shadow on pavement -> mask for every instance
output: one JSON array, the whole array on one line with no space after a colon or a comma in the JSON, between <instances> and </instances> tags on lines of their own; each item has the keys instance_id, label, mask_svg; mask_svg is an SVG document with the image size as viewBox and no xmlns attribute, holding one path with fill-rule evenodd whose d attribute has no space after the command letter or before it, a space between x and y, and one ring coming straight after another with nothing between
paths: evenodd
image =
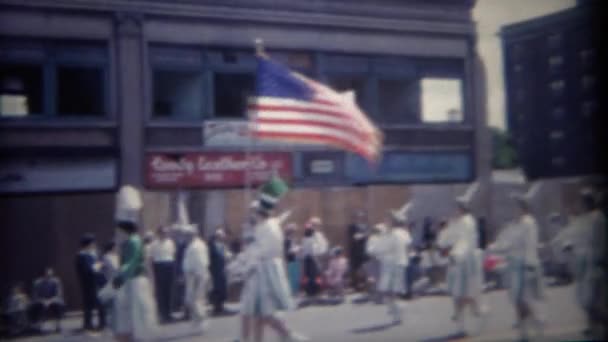
<instances>
[{"instance_id":1,"label":"shadow on pavement","mask_svg":"<svg viewBox=\"0 0 608 342\"><path fill-rule=\"evenodd\" d=\"M422 342L442 342L459 340L467 337L467 334L463 333L453 333L455 334L451 334L443 336L429 338L421 340L419 341Z\"/></svg>"},{"instance_id":2,"label":"shadow on pavement","mask_svg":"<svg viewBox=\"0 0 608 342\"><path fill-rule=\"evenodd\" d=\"M400 325L400 323L396 323L390 322L392 323L387 323L379 324L367 327L359 328L351 330L352 333L357 334L362 334L378 332L386 330L396 326Z\"/></svg>"}]
</instances>

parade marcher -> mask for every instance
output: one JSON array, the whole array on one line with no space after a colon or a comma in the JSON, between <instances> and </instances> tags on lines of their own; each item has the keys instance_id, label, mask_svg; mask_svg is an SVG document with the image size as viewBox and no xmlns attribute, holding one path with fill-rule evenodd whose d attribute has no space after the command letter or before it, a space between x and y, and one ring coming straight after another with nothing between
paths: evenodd
<instances>
[{"instance_id":1,"label":"parade marcher","mask_svg":"<svg viewBox=\"0 0 608 342\"><path fill-rule=\"evenodd\" d=\"M409 262L409 252L412 239L409 233L404 227L408 219L408 213L411 208L411 202L408 202L398 210L391 210L387 222L388 232L384 239L383 243L378 246L378 251L381 255L381 273L378 285L378 291L384 295L387 301L388 312L395 324L401 323L402 317L402 309L398 302L398 296L405 293L405 276L406 268Z\"/></svg>"},{"instance_id":2,"label":"parade marcher","mask_svg":"<svg viewBox=\"0 0 608 342\"><path fill-rule=\"evenodd\" d=\"M97 330L103 330L106 325L106 319L105 308L100 302L97 296L97 292L100 288L103 282L103 276L100 272L102 266L98 259L95 243L95 237L91 234L85 234L80 240L81 248L76 258L76 269L81 289L83 308L83 331L90 332L96 329L93 325L93 311L97 310L98 320Z\"/></svg>"},{"instance_id":3,"label":"parade marcher","mask_svg":"<svg viewBox=\"0 0 608 342\"><path fill-rule=\"evenodd\" d=\"M364 211L357 211L354 222L348 226L349 256L350 265L351 285L355 290L360 290L365 276L364 272L362 268L368 258L365 249L367 240L369 233L369 229L366 215Z\"/></svg>"},{"instance_id":4,"label":"parade marcher","mask_svg":"<svg viewBox=\"0 0 608 342\"><path fill-rule=\"evenodd\" d=\"M314 217L309 220L305 227L304 236L302 240L301 250L303 262L305 286L305 290L308 297L313 298L319 295L321 288L321 257L327 252L328 246L328 242L324 235L320 230L321 222L318 217Z\"/></svg>"},{"instance_id":5,"label":"parade marcher","mask_svg":"<svg viewBox=\"0 0 608 342\"><path fill-rule=\"evenodd\" d=\"M120 241L120 267L112 282L113 287L116 292L113 301L112 327L117 341L126 342L152 338L157 332L156 326L157 318L155 305L150 282L146 275L146 268L145 263L146 259L144 245L142 239L138 233L138 227L137 222L142 206L141 196L137 190L130 186L123 186L118 194L116 215L118 241Z\"/></svg>"},{"instance_id":6,"label":"parade marcher","mask_svg":"<svg viewBox=\"0 0 608 342\"><path fill-rule=\"evenodd\" d=\"M175 256L176 250L174 242L169 236L168 229L161 227L158 231L156 239L151 243L149 253L153 268L154 280L154 285L157 305L161 322L169 322L172 320L171 313L171 296L173 288L175 269Z\"/></svg>"},{"instance_id":7,"label":"parade marcher","mask_svg":"<svg viewBox=\"0 0 608 342\"><path fill-rule=\"evenodd\" d=\"M453 299L454 307L454 314L451 318L459 324L460 333L464 334L463 310L469 304L472 308L475 316L480 316L485 313L485 308L481 307L480 299L482 288L482 253L479 249L477 227L476 222L470 211L470 203L473 195L476 191L478 185L472 185L464 196L456 197L457 209L457 217L452 220L441 234L438 244L450 261L448 271L448 289Z\"/></svg>"},{"instance_id":8,"label":"parade marcher","mask_svg":"<svg viewBox=\"0 0 608 342\"><path fill-rule=\"evenodd\" d=\"M254 265L248 275L241 300L241 313L244 317L244 321L252 321L254 330L254 341L259 342L263 340L264 327L268 326L277 332L283 341L296 341L305 339L291 331L279 316L278 312L292 309L294 305L285 271L284 256L284 237L278 219L271 214L280 197L288 191L287 185L279 178L275 176L262 187L260 195L254 206L253 214L255 218L254 241L251 247L253 255ZM242 332L243 342L249 337L247 333Z\"/></svg>"},{"instance_id":9,"label":"parade marcher","mask_svg":"<svg viewBox=\"0 0 608 342\"><path fill-rule=\"evenodd\" d=\"M539 240L537 223L530 211L530 202L531 194L523 195L516 195L512 196L517 203L518 211L518 216L514 221L494 244L490 245L490 250L507 253L508 257L509 296L516 309L517 319L516 326L520 331L520 338L524 341L528 339L528 326L533 323L538 329L542 328L542 320L537 303L542 299L542 272L538 252Z\"/></svg>"},{"instance_id":10,"label":"parade marcher","mask_svg":"<svg viewBox=\"0 0 608 342\"><path fill-rule=\"evenodd\" d=\"M207 244L201 239L196 225L189 224L183 227L184 232L190 241L186 249L182 266L185 279L186 287L185 302L189 312L189 315L196 329L201 333L206 329L205 312L205 306L209 276L209 254Z\"/></svg>"},{"instance_id":11,"label":"parade marcher","mask_svg":"<svg viewBox=\"0 0 608 342\"><path fill-rule=\"evenodd\" d=\"M209 242L209 268L212 279L212 289L210 297L213 307L213 314L218 315L225 314L224 303L227 297L227 279L226 270L231 254L225 243L226 239L226 235L224 231L221 227L218 227Z\"/></svg>"},{"instance_id":12,"label":"parade marcher","mask_svg":"<svg viewBox=\"0 0 608 342\"><path fill-rule=\"evenodd\" d=\"M386 242L387 230L385 223L379 223L373 227L371 234L368 238L366 244L366 253L369 258L365 265L365 271L367 278L367 289L370 299L380 303L382 294L378 292L377 285L380 277L382 260L384 258L382 245Z\"/></svg>"},{"instance_id":13,"label":"parade marcher","mask_svg":"<svg viewBox=\"0 0 608 342\"><path fill-rule=\"evenodd\" d=\"M38 330L42 331L42 325L46 319L50 318L55 321L55 332L61 332L61 321L63 317L65 309L65 304L63 294L63 287L60 279L56 277L52 268L48 268L43 276L35 280L32 293L32 303L30 307L31 318L33 323L38 326Z\"/></svg>"},{"instance_id":14,"label":"parade marcher","mask_svg":"<svg viewBox=\"0 0 608 342\"><path fill-rule=\"evenodd\" d=\"M300 247L295 238L297 227L296 223L289 223L285 228L285 241L284 243L285 257L287 264L287 270L291 291L294 297L298 295L300 286L301 270L301 264L300 259L298 256Z\"/></svg>"},{"instance_id":15,"label":"parade marcher","mask_svg":"<svg viewBox=\"0 0 608 342\"><path fill-rule=\"evenodd\" d=\"M230 264L231 274L234 274L236 278L240 278L243 282L243 286L241 291L240 304L241 308L245 307L245 303L253 296L255 296L255 289L254 276L256 264L255 255L255 247L253 243L255 240L253 228L246 227L243 231L243 250ZM250 334L253 322L253 315L247 314L245 310L241 309L241 323L240 340L236 341L246 342L249 341Z\"/></svg>"},{"instance_id":16,"label":"parade marcher","mask_svg":"<svg viewBox=\"0 0 608 342\"><path fill-rule=\"evenodd\" d=\"M601 330L605 327L607 318L606 313L607 296L605 287L607 282L606 237L606 219L599 205L597 195L590 189L584 189L581 193L583 210L583 214L575 221L574 226L578 240L574 248L576 259L575 275L577 300L586 314L587 324L584 334L589 337L606 338L606 332Z\"/></svg>"}]
</instances>

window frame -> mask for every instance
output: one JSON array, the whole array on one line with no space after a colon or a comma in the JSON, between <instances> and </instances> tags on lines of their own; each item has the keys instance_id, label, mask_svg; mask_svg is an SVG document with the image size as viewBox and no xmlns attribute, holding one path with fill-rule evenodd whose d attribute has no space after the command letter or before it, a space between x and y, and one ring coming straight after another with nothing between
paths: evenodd
<instances>
[{"instance_id":1,"label":"window frame","mask_svg":"<svg viewBox=\"0 0 608 342\"><path fill-rule=\"evenodd\" d=\"M73 122L78 121L104 121L110 118L111 105L110 76L110 45L107 41L99 40L82 41L78 40L54 40L50 41L28 40L21 42L7 40L6 44L2 44L1 48L14 49L18 51L10 51L4 55L0 54L0 64L11 64L41 66L42 72L42 80L41 84L42 98L42 112L29 115L25 117L8 117L0 116L0 122L36 122L48 120ZM58 71L59 67L80 67L97 68L101 70L102 93L101 98L102 110L100 115L88 113L74 113L67 116L60 115L58 108L58 94L59 90L58 77ZM75 54L70 55L70 52L88 48L96 52L91 55ZM36 56L29 55L18 50L28 48L36 52Z\"/></svg>"},{"instance_id":2,"label":"window frame","mask_svg":"<svg viewBox=\"0 0 608 342\"><path fill-rule=\"evenodd\" d=\"M199 122L199 120L205 120L205 118L209 118L211 114L209 112L207 104L208 101L205 96L205 92L208 88L208 76L199 68L189 65L169 65L164 63L155 66L151 69L150 82L150 104L149 121L156 122L165 122L184 123ZM174 72L198 72L201 78L201 85L199 90L201 93L201 106L202 114L200 118L180 118L168 116L157 116L155 110L155 71Z\"/></svg>"}]
</instances>

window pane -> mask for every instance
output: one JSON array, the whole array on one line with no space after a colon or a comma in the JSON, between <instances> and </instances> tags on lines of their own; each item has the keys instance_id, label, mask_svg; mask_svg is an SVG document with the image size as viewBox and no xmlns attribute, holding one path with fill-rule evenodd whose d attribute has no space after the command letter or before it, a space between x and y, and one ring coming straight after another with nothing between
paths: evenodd
<instances>
[{"instance_id":1,"label":"window pane","mask_svg":"<svg viewBox=\"0 0 608 342\"><path fill-rule=\"evenodd\" d=\"M246 112L247 100L249 96L252 96L255 88L255 78L253 74L245 73L214 73L214 112L216 117L228 117L232 118L239 117L246 117Z\"/></svg>"},{"instance_id":2,"label":"window pane","mask_svg":"<svg viewBox=\"0 0 608 342\"><path fill-rule=\"evenodd\" d=\"M186 119L198 119L203 117L203 99L202 74L197 71L177 71L155 70L153 75L154 89L154 117L161 118Z\"/></svg>"},{"instance_id":3,"label":"window pane","mask_svg":"<svg viewBox=\"0 0 608 342\"><path fill-rule=\"evenodd\" d=\"M104 80L102 68L92 67L58 67L57 72L58 91L57 104L57 114L61 116L99 116L105 113L104 107L105 103L104 98Z\"/></svg>"},{"instance_id":4,"label":"window pane","mask_svg":"<svg viewBox=\"0 0 608 342\"><path fill-rule=\"evenodd\" d=\"M379 121L383 123L415 123L419 122L418 116L419 108L419 86L417 80L378 80L378 99Z\"/></svg>"},{"instance_id":5,"label":"window pane","mask_svg":"<svg viewBox=\"0 0 608 342\"><path fill-rule=\"evenodd\" d=\"M2 64L0 68L0 116L5 117L22 117L39 114L43 112L42 105L43 101L42 90L43 86L42 77L42 67L38 66L11 64Z\"/></svg>"},{"instance_id":6,"label":"window pane","mask_svg":"<svg viewBox=\"0 0 608 342\"><path fill-rule=\"evenodd\" d=\"M366 114L370 115L369 100L366 96L366 85L367 81L365 77L361 75L343 75L337 76L333 75L327 77L327 85L336 91L341 92L354 91L355 99L357 104Z\"/></svg>"},{"instance_id":7,"label":"window pane","mask_svg":"<svg viewBox=\"0 0 608 342\"><path fill-rule=\"evenodd\" d=\"M423 122L459 122L463 121L463 109L461 87L461 80L457 79L425 78L421 80L422 88L422 118Z\"/></svg>"}]
</instances>

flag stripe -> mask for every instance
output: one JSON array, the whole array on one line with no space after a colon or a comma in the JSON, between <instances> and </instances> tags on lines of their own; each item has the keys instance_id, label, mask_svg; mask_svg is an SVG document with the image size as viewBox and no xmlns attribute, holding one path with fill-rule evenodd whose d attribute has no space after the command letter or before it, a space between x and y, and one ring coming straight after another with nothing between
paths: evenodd
<instances>
[{"instance_id":1,"label":"flag stripe","mask_svg":"<svg viewBox=\"0 0 608 342\"><path fill-rule=\"evenodd\" d=\"M280 112L282 113L275 113L278 114L277 118L268 118L267 116L261 117L255 120L255 124L265 124L282 126L289 125L295 125L294 131L297 131L299 126L317 127L324 128L328 128L345 131L347 133L354 135L355 138L371 142L373 138L371 135L366 135L357 130L353 130L350 126L339 122L330 122L323 120L316 120L313 118L299 115L299 118L290 117L292 113Z\"/></svg>"},{"instance_id":2,"label":"flag stripe","mask_svg":"<svg viewBox=\"0 0 608 342\"><path fill-rule=\"evenodd\" d=\"M288 132L289 133L281 132L272 132L258 131L253 134L258 138L261 138L270 140L289 141L313 144L327 144L359 154L367 158L373 158L374 154L361 148L359 145L355 145L331 135L302 133Z\"/></svg>"},{"instance_id":3,"label":"flag stripe","mask_svg":"<svg viewBox=\"0 0 608 342\"><path fill-rule=\"evenodd\" d=\"M247 113L252 123L251 130L255 138L313 144L323 144L338 147L361 155L370 161L377 161L382 147L382 135L356 103L354 91L338 92L323 84L308 78L266 58L259 58L256 83L256 96L248 100Z\"/></svg>"},{"instance_id":4,"label":"flag stripe","mask_svg":"<svg viewBox=\"0 0 608 342\"><path fill-rule=\"evenodd\" d=\"M373 151L374 147L371 143L364 144L358 137L347 131L332 128L316 126L305 126L297 124L284 124L280 125L268 124L264 124L256 123L253 128L253 132L264 132L290 134L297 136L301 134L319 136L329 136L333 137L337 140L343 141L349 145L360 146L359 150Z\"/></svg>"}]
</instances>

